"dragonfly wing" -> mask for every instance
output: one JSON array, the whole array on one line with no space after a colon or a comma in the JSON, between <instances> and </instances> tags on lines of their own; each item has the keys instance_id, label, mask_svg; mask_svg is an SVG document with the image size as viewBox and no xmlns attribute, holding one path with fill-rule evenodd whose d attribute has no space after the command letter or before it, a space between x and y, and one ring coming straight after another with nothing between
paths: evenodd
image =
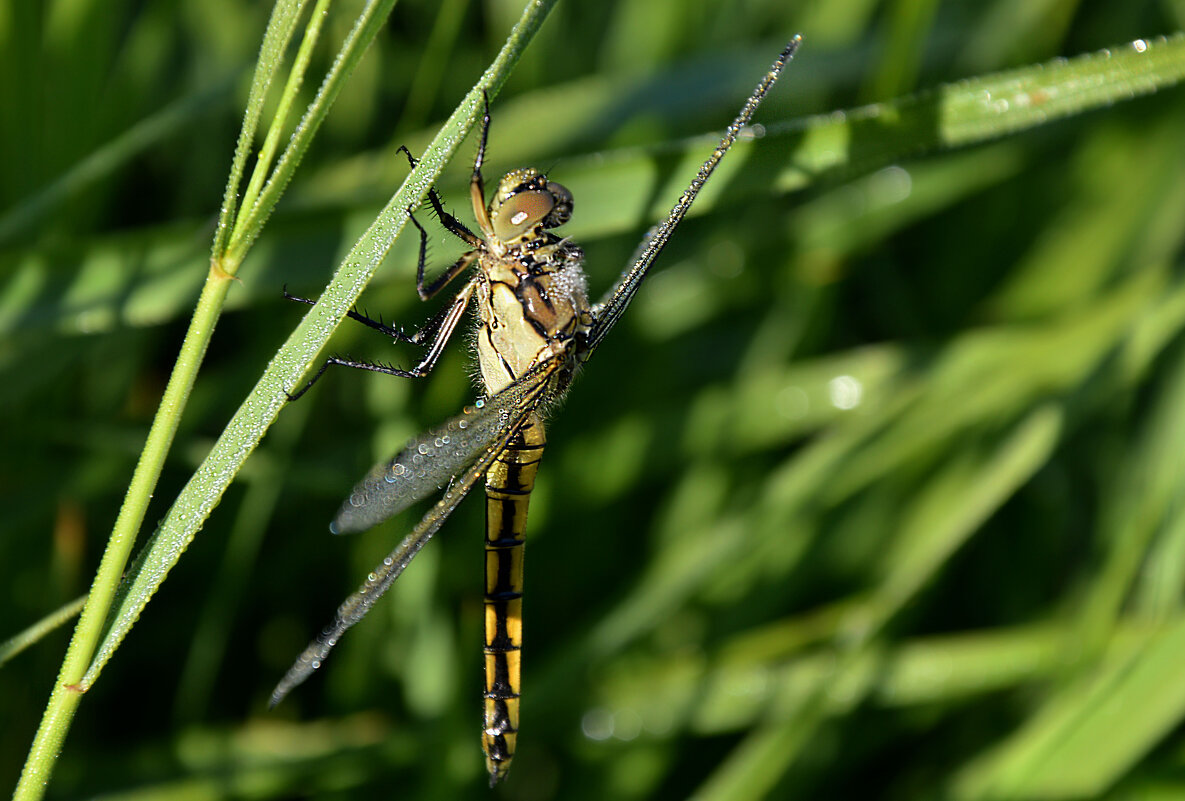
<instances>
[{"instance_id":1,"label":"dragonfly wing","mask_svg":"<svg viewBox=\"0 0 1185 801\"><path fill-rule=\"evenodd\" d=\"M441 498L394 550L368 576L364 584L339 607L334 621L306 648L273 691L269 705L274 706L319 667L345 631L363 617L399 576L418 552L439 529L476 483L480 480L542 400L553 372L559 361L541 365L491 399L475 416L485 421L491 417L497 423L491 425L492 436L488 437L468 468L448 486Z\"/></svg>"},{"instance_id":2,"label":"dragonfly wing","mask_svg":"<svg viewBox=\"0 0 1185 801\"><path fill-rule=\"evenodd\" d=\"M585 359L594 351L628 306L654 261L665 246L697 196L744 127L749 124L753 114L777 79L786 64L793 56L802 38L796 35L775 61L726 131L719 144L662 223L650 231L640 247L631 266L622 276L617 283L592 310L595 322L583 355Z\"/></svg>"},{"instance_id":3,"label":"dragonfly wing","mask_svg":"<svg viewBox=\"0 0 1185 801\"><path fill-rule=\"evenodd\" d=\"M388 462L378 464L356 485L330 525L331 532L340 534L364 531L391 517L439 490L479 456L498 435L501 416L499 408L472 406L445 424L414 439Z\"/></svg>"},{"instance_id":4,"label":"dragonfly wing","mask_svg":"<svg viewBox=\"0 0 1185 801\"><path fill-rule=\"evenodd\" d=\"M508 419L522 405L526 397L538 392L552 368L549 364L547 370L533 371L484 403L466 408L462 414L414 439L390 461L377 465L355 487L330 526L331 532L341 534L365 531L439 490L487 450L490 445L505 434Z\"/></svg>"}]
</instances>

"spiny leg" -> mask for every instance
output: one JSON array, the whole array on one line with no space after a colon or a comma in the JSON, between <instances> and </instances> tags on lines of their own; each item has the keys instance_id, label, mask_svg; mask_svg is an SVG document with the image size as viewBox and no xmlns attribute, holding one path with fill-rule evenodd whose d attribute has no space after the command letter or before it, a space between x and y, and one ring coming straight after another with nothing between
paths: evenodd
<instances>
[{"instance_id":1,"label":"spiny leg","mask_svg":"<svg viewBox=\"0 0 1185 801\"><path fill-rule=\"evenodd\" d=\"M457 275L471 265L480 255L480 251L475 249L464 254L450 267L428 285L424 283L427 254L428 234L409 209L409 218L419 231L420 241L417 268L417 279L416 284L417 292L422 300L429 300Z\"/></svg>"},{"instance_id":2,"label":"spiny leg","mask_svg":"<svg viewBox=\"0 0 1185 801\"><path fill-rule=\"evenodd\" d=\"M334 356L328 357L311 379L296 393L288 393L289 400L296 400L308 391L331 365L338 365L400 377L416 378L425 376L435 365L461 318L472 296L474 285L470 283L458 293L451 304L425 326L409 337L402 331L370 318L352 309L346 314L351 318L398 341L421 345L431 336L432 342L428 352L419 364L409 370ZM438 194L434 188L429 188L428 197L444 228L476 248L464 254L449 268L429 284L425 284L428 234L409 208L409 218L418 230L420 239L417 267L416 291L423 300L429 300L454 278L476 260L485 246L485 242L444 209ZM487 96L480 147L475 167L475 174L480 182L480 164L483 159L489 122L488 101ZM316 301L288 294L285 287L284 295L287 299L312 305ZM418 162L405 146L399 146L414 170Z\"/></svg>"},{"instance_id":3,"label":"spiny leg","mask_svg":"<svg viewBox=\"0 0 1185 801\"><path fill-rule=\"evenodd\" d=\"M348 314L351 318L404 342L421 345L431 336L431 342L428 351L418 364L409 370L405 370L391 366L332 356L328 357L311 379L296 393L287 393L290 401L296 401L309 390L330 366L337 365L379 373L396 377L419 378L426 376L435 365L460 321L472 297L476 283L471 281L464 286L449 305L413 335L409 336L400 331L352 310ZM285 291L285 298L312 305L315 301L290 295Z\"/></svg>"},{"instance_id":4,"label":"spiny leg","mask_svg":"<svg viewBox=\"0 0 1185 801\"><path fill-rule=\"evenodd\" d=\"M442 225L449 231L472 247L476 248L482 246L483 240L471 231L456 217L444 209L439 196L434 187L429 187L428 198ZM418 162L405 145L397 149L404 153L413 169L417 166ZM420 226L413 218L418 228Z\"/></svg>"},{"instance_id":5,"label":"spiny leg","mask_svg":"<svg viewBox=\"0 0 1185 801\"><path fill-rule=\"evenodd\" d=\"M485 203L484 192L484 181L481 170L483 165L491 120L488 95L483 88L483 113L478 148L475 157L474 166L470 184L471 201L475 217L482 231L488 239L494 239L494 233Z\"/></svg>"},{"instance_id":6,"label":"spiny leg","mask_svg":"<svg viewBox=\"0 0 1185 801\"><path fill-rule=\"evenodd\" d=\"M402 330L386 324L380 319L376 321L354 308L347 312L348 317L397 341L409 344L421 344L424 338L423 333L432 325L432 321L424 328L411 335L406 334ZM290 294L285 285L282 290L283 297L288 300L309 305L315 305L315 300Z\"/></svg>"},{"instance_id":7,"label":"spiny leg","mask_svg":"<svg viewBox=\"0 0 1185 801\"><path fill-rule=\"evenodd\" d=\"M320 378L330 366L336 365L386 374L396 377L416 378L423 376L413 371L403 370L392 366L352 360L330 355L319 369L303 387L294 393L286 393L290 401L296 401L306 393Z\"/></svg>"},{"instance_id":8,"label":"spiny leg","mask_svg":"<svg viewBox=\"0 0 1185 801\"><path fill-rule=\"evenodd\" d=\"M484 192L484 181L481 170L484 160L491 120L488 94L483 88L483 112L478 146L470 183L471 200L475 216L480 228L487 238L493 238L493 231L485 205ZM480 247L484 244L474 233L470 231L454 216L445 211L434 188L430 188L428 194L429 200L442 222L448 230L474 247ZM417 161L406 147L401 146L400 150L406 155L412 167L416 166Z\"/></svg>"}]
</instances>

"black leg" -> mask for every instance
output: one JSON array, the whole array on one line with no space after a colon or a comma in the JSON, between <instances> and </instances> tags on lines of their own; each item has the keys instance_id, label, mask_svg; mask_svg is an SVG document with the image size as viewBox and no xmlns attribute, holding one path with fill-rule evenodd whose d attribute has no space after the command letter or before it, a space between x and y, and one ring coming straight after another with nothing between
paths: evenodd
<instances>
[{"instance_id":1,"label":"black leg","mask_svg":"<svg viewBox=\"0 0 1185 801\"><path fill-rule=\"evenodd\" d=\"M399 342L423 346L431 338L428 351L418 365L409 370L333 356L329 357L307 383L298 392L288 394L289 400L296 400L308 391L331 365L338 365L400 377L416 378L425 376L435 365L468 306L476 285L476 281L469 281L449 306L412 335L405 334L402 330L372 319L354 309L347 312L349 317ZM425 285L425 271L427 255L427 233L409 209L409 218L419 231L420 241L417 269L416 291L423 300L428 300L481 256L486 247L485 241L471 231L454 216L445 210L436 189L429 187L428 198L443 227L475 248L464 254L449 268L429 283ZM492 233L484 202L484 185L481 171L488 139L490 118L488 94L483 90L483 113L480 137L471 180L471 196L479 225L489 237ZM315 301L289 294L285 286L284 298L313 306ZM399 146L414 170L417 160L405 146Z\"/></svg>"},{"instance_id":2,"label":"black leg","mask_svg":"<svg viewBox=\"0 0 1185 801\"><path fill-rule=\"evenodd\" d=\"M420 240L417 270L417 279L416 284L417 292L422 300L429 300L457 275L473 263L480 255L479 250L471 250L464 254L450 267L429 284L424 284L427 250L427 232L409 210L409 218L419 231Z\"/></svg>"},{"instance_id":3,"label":"black leg","mask_svg":"<svg viewBox=\"0 0 1185 801\"><path fill-rule=\"evenodd\" d=\"M491 120L488 93L483 88L483 115L478 149L475 158L473 174L473 179L480 187L484 188L481 170L484 163L484 158L487 145L489 131Z\"/></svg>"},{"instance_id":4,"label":"black leg","mask_svg":"<svg viewBox=\"0 0 1185 801\"><path fill-rule=\"evenodd\" d=\"M426 376L435 365L464 314L476 285L475 281L469 281L450 304L413 335L409 336L398 330L352 311L348 314L353 318L400 341L421 346L430 339L428 351L418 364L408 371L391 366L359 361L335 356L328 357L311 379L297 393L287 393L290 400L296 400L309 390L331 365L338 365L380 373L397 377L418 378ZM285 298L312 305L315 301L290 295L285 291Z\"/></svg>"},{"instance_id":5,"label":"black leg","mask_svg":"<svg viewBox=\"0 0 1185 801\"><path fill-rule=\"evenodd\" d=\"M478 225L486 236L492 238L494 234L485 203L484 192L484 181L481 170L483 165L491 119L490 115L488 94L483 88L483 98L484 108L479 142L470 183L471 202Z\"/></svg>"},{"instance_id":6,"label":"black leg","mask_svg":"<svg viewBox=\"0 0 1185 801\"><path fill-rule=\"evenodd\" d=\"M423 341L422 330L410 335L406 334L402 330L388 325L379 320L375 320L353 309L347 312L348 317L397 341L412 344L419 344ZM285 299L310 305L314 305L316 301L306 298L295 296L288 293L285 286L283 290L283 295Z\"/></svg>"},{"instance_id":7,"label":"black leg","mask_svg":"<svg viewBox=\"0 0 1185 801\"><path fill-rule=\"evenodd\" d=\"M422 376L414 371L403 370L390 366L352 360L334 356L327 358L318 371L301 389L294 393L287 393L289 401L295 401L304 395L326 371L331 365L337 365L376 372L397 377L413 378Z\"/></svg>"},{"instance_id":8,"label":"black leg","mask_svg":"<svg viewBox=\"0 0 1185 801\"><path fill-rule=\"evenodd\" d=\"M483 241L455 217L444 209L439 196L434 187L430 187L428 193L428 197L431 204L442 224L448 231L464 241L472 247L480 247ZM406 147L401 145L398 150L405 154L413 170L418 162Z\"/></svg>"}]
</instances>

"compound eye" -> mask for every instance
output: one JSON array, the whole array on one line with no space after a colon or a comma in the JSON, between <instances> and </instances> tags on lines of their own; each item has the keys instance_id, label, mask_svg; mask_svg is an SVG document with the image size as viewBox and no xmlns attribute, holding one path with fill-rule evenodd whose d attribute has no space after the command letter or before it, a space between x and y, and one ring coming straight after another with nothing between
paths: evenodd
<instances>
[{"instance_id":1,"label":"compound eye","mask_svg":"<svg viewBox=\"0 0 1185 801\"><path fill-rule=\"evenodd\" d=\"M543 221L544 228L555 228L565 223L570 219L573 208L573 199L570 190L560 184L553 182L548 182L547 189L554 199L554 207Z\"/></svg>"},{"instance_id":2,"label":"compound eye","mask_svg":"<svg viewBox=\"0 0 1185 801\"><path fill-rule=\"evenodd\" d=\"M556 204L556 200L550 192L538 190L521 191L511 196L501 203L492 224L496 235L503 242L516 239L540 223L549 215Z\"/></svg>"}]
</instances>

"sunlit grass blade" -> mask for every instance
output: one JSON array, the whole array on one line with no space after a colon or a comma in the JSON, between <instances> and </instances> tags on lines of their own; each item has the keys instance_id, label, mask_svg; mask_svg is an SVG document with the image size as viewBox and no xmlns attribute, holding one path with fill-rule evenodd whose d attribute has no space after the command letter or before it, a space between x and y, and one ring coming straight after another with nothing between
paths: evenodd
<instances>
[{"instance_id":1,"label":"sunlit grass blade","mask_svg":"<svg viewBox=\"0 0 1185 801\"><path fill-rule=\"evenodd\" d=\"M384 258L393 241L407 221L408 209L418 203L460 144L479 112L483 89L492 93L501 85L551 7L551 3L530 4L496 59L442 128L435 142L422 154L416 168L348 254L326 290L279 351L148 542L122 586L110 626L83 680L85 685L92 683L219 500L243 463L287 401L287 391L296 387L332 332Z\"/></svg>"},{"instance_id":2,"label":"sunlit grass blade","mask_svg":"<svg viewBox=\"0 0 1185 801\"><path fill-rule=\"evenodd\" d=\"M1127 463L1117 470L1118 479L1103 496L1104 511L1102 524L1107 550L1099 574L1082 603L1078 622L1078 643L1085 656L1104 647L1123 618L1124 609L1133 592L1147 580L1140 575L1146 570L1165 570L1155 562L1145 565L1151 547L1185 494L1185 474L1180 470L1181 454L1185 452L1185 417L1181 413L1185 399L1185 361L1179 360L1166 376L1168 382L1144 423L1141 435L1130 450ZM1172 607L1161 607L1159 617L1168 614Z\"/></svg>"},{"instance_id":3,"label":"sunlit grass blade","mask_svg":"<svg viewBox=\"0 0 1185 801\"><path fill-rule=\"evenodd\" d=\"M19 633L0 643L0 666L32 645L38 642L51 632L61 626L80 613L86 601L85 597L80 597L56 610Z\"/></svg>"},{"instance_id":4,"label":"sunlit grass blade","mask_svg":"<svg viewBox=\"0 0 1185 801\"><path fill-rule=\"evenodd\" d=\"M801 139L793 167L782 167L774 182L783 191L800 187L818 174L829 170L860 171L909 156L982 142L1178 85L1185 76L1185 34L1168 38L1137 41L1068 60L1060 59L997 74L968 79L903 98L849 110L841 115L825 115L798 122L768 126L769 137L788 134Z\"/></svg>"},{"instance_id":5,"label":"sunlit grass blade","mask_svg":"<svg viewBox=\"0 0 1185 801\"><path fill-rule=\"evenodd\" d=\"M952 799L1053 799L1097 797L1108 790L1185 717L1185 682L1180 681L1180 667L1185 657L1185 622L1179 619L1127 647L1124 653L1112 654L1094 670L1088 672L1049 699L1023 728L981 759L971 763L955 780Z\"/></svg>"},{"instance_id":6,"label":"sunlit grass blade","mask_svg":"<svg viewBox=\"0 0 1185 801\"><path fill-rule=\"evenodd\" d=\"M252 193L257 191L280 135L280 126L275 126L269 133L257 165L257 172L249 185L245 201L251 200L250 206L244 206L235 218L233 230L225 241L220 238L215 242L214 258L228 273L233 274L262 229L341 90L385 22L396 0L370 0L363 9L333 62L332 67L290 138L278 162L268 175L262 190L256 198ZM301 81L301 73L307 64L311 45L315 42L321 20L310 23L309 32L293 66L292 78L287 85L278 111L286 116ZM320 12L327 3L320 0L313 12Z\"/></svg>"},{"instance_id":7,"label":"sunlit grass blade","mask_svg":"<svg viewBox=\"0 0 1185 801\"><path fill-rule=\"evenodd\" d=\"M285 51L296 29L305 0L276 0L260 49L248 97L243 121L236 146L221 207L212 253L217 255L225 252L231 235L238 210L239 192L270 88L277 77L281 68Z\"/></svg>"},{"instance_id":8,"label":"sunlit grass blade","mask_svg":"<svg viewBox=\"0 0 1185 801\"><path fill-rule=\"evenodd\" d=\"M260 190L269 174L280 139L286 128L289 115L295 102L328 11L329 0L319 0L310 12L308 24L278 102L263 143L258 152L251 179L241 199L240 209L254 210ZM365 36L351 36L343 50L344 59L340 57L335 63L336 73L328 77L310 108L322 108L322 119L332 100L332 93L326 98L327 88L344 80L350 73L350 68L356 63L358 56L350 52L358 41L368 41ZM288 149L302 154L320 125L315 123L303 127L302 136L293 135L289 142ZM236 218L236 233L244 217L241 212ZM381 17L386 18L383 9L375 9ZM355 31L364 24L361 18L356 24ZM232 232L231 241L237 237ZM373 3L366 8L373 9Z\"/></svg>"},{"instance_id":9,"label":"sunlit grass blade","mask_svg":"<svg viewBox=\"0 0 1185 801\"><path fill-rule=\"evenodd\" d=\"M250 585L253 571L260 569L258 558L268 524L282 495L293 462L292 452L312 413L313 403L296 406L273 430L263 464L253 463L255 469L233 522L223 560L194 629L188 654L180 676L176 707L177 718L184 720L197 720L211 701L217 669L228 651L229 625Z\"/></svg>"},{"instance_id":10,"label":"sunlit grass blade","mask_svg":"<svg viewBox=\"0 0 1185 801\"><path fill-rule=\"evenodd\" d=\"M594 296L621 270L642 231L665 211L782 38L802 28L803 54L739 144L598 358L554 416L531 513L522 732L507 794L624 799L844 797L1181 797L1180 631L1185 584L1185 508L1180 459L1185 402L1185 125L1179 20L1136 4L1007 0L970 3L840 1L805 12L777 0L728 4L665 0L640 4L557 3L493 107L487 180L511 168L537 166L575 193L576 215L561 231L582 247ZM224 314L144 520L167 520L133 567L104 661L47 795L188 795L486 797L472 699L481 621L476 498L347 642L333 670L284 708L261 717L267 691L347 584L383 557L395 530L331 542L324 526L356 475L473 398L466 347L449 348L430 381L393 381L345 370L291 409L283 397L389 246L359 305L405 331L435 313L413 291L418 241L395 209L369 239L359 240L410 172L397 144L420 156L499 49L525 3L452 1L398 5L352 73L321 130L221 298L202 302ZM0 556L10 637L87 587L210 264L217 207L242 117L225 98L246 99L255 57L276 66L240 164L222 242L253 231L290 138L368 0L333 4L320 32L305 30L318 2L286 3L297 25L259 52L272 4L99 4L85 0L0 11L0 132L5 213L27 215L0 249L0 390L4 525ZM3 664L8 773L17 771L67 632L60 629ZM412 205L429 181L467 224L470 137L442 173L421 164L398 203ZM323 351L406 366L416 353L344 324ZM244 78L181 124L150 127L229 73ZM429 231L429 274L459 256L459 245L417 213ZM318 309L282 302L280 287L314 298L346 255L351 260ZM178 556L215 502L202 542ZM209 454L175 510L167 508ZM306 313L297 341L276 350Z\"/></svg>"},{"instance_id":11,"label":"sunlit grass blade","mask_svg":"<svg viewBox=\"0 0 1185 801\"><path fill-rule=\"evenodd\" d=\"M16 798L39 798L44 792L52 766L84 690L92 679L82 677L92 660L127 562L208 344L217 323L232 277L213 262L183 343L126 494L65 657L16 790ZM272 77L278 69L286 43L296 25L302 3L279 1L273 11L253 83L252 95L231 174L216 243L223 241L223 227L233 212L238 183Z\"/></svg>"},{"instance_id":12,"label":"sunlit grass blade","mask_svg":"<svg viewBox=\"0 0 1185 801\"><path fill-rule=\"evenodd\" d=\"M938 114L943 100L974 111L974 99L1007 86L1027 85L1041 79L1044 93L1077 96L1082 106L1045 110L1050 121L1058 114L1080 113L1130 99L1139 91L1172 86L1185 68L1185 38L1151 42L1143 55L1125 45L1109 58L1095 54L1058 66L1062 61L1020 70L1010 79L987 77L840 115L810 117L791 124L772 123L760 143L740 141L719 172L727 178L707 187L691 214L702 215L735 198L801 189L817 182L816 173L838 168L857 171L891 163L906 156L938 152L950 146L996 137L1014 128L1011 108L996 112L979 108L963 125L973 139L957 141L941 136L874 140L883 144L877 153L860 155L850 146L860 126L876 123L890 133L898 127L913 130ZM654 193L660 173L655 154L683 153L688 170L697 165L708 137L669 142L658 149L629 148L564 161L564 181L581 199L581 212L570 225L572 236L585 240L635 230L639 219L654 220L679 190L673 182L669 192ZM1019 166L1014 153L978 151L964 158L978 166L975 170L960 169L964 162L913 166L918 171L904 208L922 211L952 193L977 191L987 181L1001 178ZM145 286L127 303L122 292L88 310L87 330L98 330L119 309L159 308L162 296L156 286ZM521 127L518 117L532 118L553 93L543 91L514 100L498 128L513 141L539 137L539 126ZM111 279L111 257L125 263L118 269L139 271L144 263L177 266L172 259L182 243L165 240L133 259L122 259L124 244L113 242L110 257L95 266ZM989 303L1003 310L1033 309L1029 286L1046 286L1050 276L1032 275L1027 267ZM596 118L610 98L600 91L574 91L564 102L572 106L569 116L576 121ZM802 220L804 243L826 244L828 210L821 209L820 220ZM16 320L25 309L19 299L0 305L0 327L8 319ZM1053 270L1072 261L1033 254L1034 269ZM177 312L163 309L129 318L135 324L160 321ZM395 171L367 156L357 172ZM756 159L756 147L762 154L760 162L775 169L774 181L765 170L741 166ZM333 170L323 171L321 191L332 193ZM961 183L944 186L927 177L945 173ZM572 136L565 123L546 130L557 137ZM205 261L196 251L185 263L204 270ZM1097 263L1104 251L1090 247L1083 255ZM1141 186L1135 181L1113 186L1116 203L1124 185ZM885 218L901 213L886 199ZM885 235L878 228L860 227L871 236ZM1078 96L1073 91L1086 84L1093 92ZM940 192L929 201L917 192ZM44 269L31 261L27 269L37 273ZM1059 282L1068 291L1079 283ZM906 224L910 217L897 217L895 224ZM397 161L384 152L384 160L393 165ZM1132 203L1123 200L1121 209L1132 209ZM546 151L550 146L544 141L536 144ZM84 265L99 256L85 256ZM581 102L594 105L582 111ZM1065 241L1080 244L1081 237ZM997 128L991 121L1007 123Z\"/></svg>"},{"instance_id":13,"label":"sunlit grass blade","mask_svg":"<svg viewBox=\"0 0 1185 801\"><path fill-rule=\"evenodd\" d=\"M22 774L16 798L40 798L83 691L91 685L168 572L202 524L282 406L288 389L293 387L334 328L318 315L326 303L313 310L281 351L236 416L136 562L132 589L122 593L123 603L111 619L108 614L138 530L232 280L232 275L296 166L299 153L279 165L267 190L255 206L243 239L227 238L226 228L234 213L238 185L267 90L301 5L279 3L269 25L244 128L233 165L214 246L214 258L184 342L117 521ZM445 127L436 144L354 250L335 283L339 306L333 319L339 321L376 268L405 221L408 208L419 200L459 143L476 113L480 91L475 88ZM547 3L530 6L480 85L495 92L551 6ZM357 60L382 23L372 17L360 21L347 43ZM329 91L323 102L306 117L300 141L305 148L336 93ZM224 268L219 262L226 246L238 248ZM102 645L94 649L108 621Z\"/></svg>"},{"instance_id":14,"label":"sunlit grass blade","mask_svg":"<svg viewBox=\"0 0 1185 801\"><path fill-rule=\"evenodd\" d=\"M983 519L998 508L1045 463L1056 444L1062 414L1052 407L1037 410L1008 433L994 453L971 456L944 473L923 493L902 520L898 556L889 558L886 578L865 604L856 605L838 620L832 669L819 674L778 722L760 726L748 734L693 797L704 800L765 797L784 772L788 770L828 717L845 712L872 692L883 627L941 568L948 558L979 528Z\"/></svg>"}]
</instances>

